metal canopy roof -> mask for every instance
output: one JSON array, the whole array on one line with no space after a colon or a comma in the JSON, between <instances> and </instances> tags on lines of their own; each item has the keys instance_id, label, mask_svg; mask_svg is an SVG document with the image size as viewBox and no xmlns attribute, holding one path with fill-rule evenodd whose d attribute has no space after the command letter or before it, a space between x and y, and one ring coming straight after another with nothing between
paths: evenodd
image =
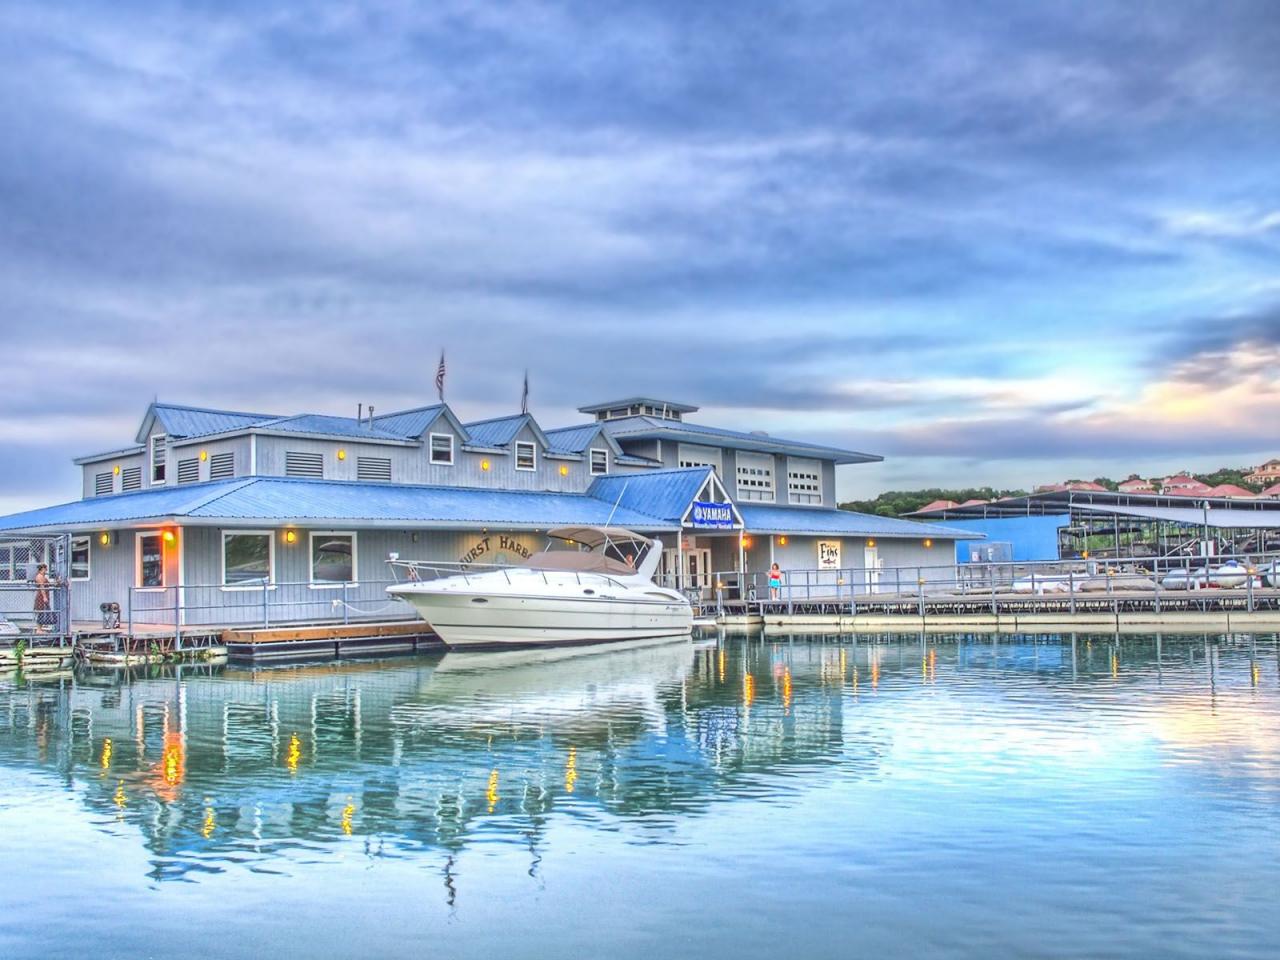
<instances>
[{"instance_id":1,"label":"metal canopy roof","mask_svg":"<svg viewBox=\"0 0 1280 960\"><path fill-rule=\"evenodd\" d=\"M1105 492L1053 491L1008 498L986 503L969 504L925 512L919 511L906 515L914 518L932 520L1034 515L1069 512L1129 513L1135 516L1148 516L1138 512L1140 508L1200 512L1204 503L1210 504L1210 512L1224 510L1250 515L1251 519L1236 525L1241 527L1270 526L1261 517L1275 513L1280 514L1280 499L1262 498L1239 498Z\"/></svg>"},{"instance_id":2,"label":"metal canopy roof","mask_svg":"<svg viewBox=\"0 0 1280 960\"><path fill-rule=\"evenodd\" d=\"M596 478L587 491L589 495L611 504L618 503L621 508L632 510L679 525L694 498L705 484L713 468L707 466L663 471L644 475L605 475Z\"/></svg>"},{"instance_id":3,"label":"metal canopy roof","mask_svg":"<svg viewBox=\"0 0 1280 960\"><path fill-rule=\"evenodd\" d=\"M680 413L690 413L698 411L699 407L685 403L642 396L635 396L629 398L603 403L597 403L577 408L579 412L590 414L635 406L651 406L658 409L665 408L670 411Z\"/></svg>"},{"instance_id":4,"label":"metal canopy roof","mask_svg":"<svg viewBox=\"0 0 1280 960\"><path fill-rule=\"evenodd\" d=\"M1091 504L1087 508L1088 512L1123 517L1134 517L1171 522L1200 527L1208 526L1219 529L1280 529L1280 511L1263 511L1213 507L1207 510L1201 506L1165 507L1138 505Z\"/></svg>"}]
</instances>

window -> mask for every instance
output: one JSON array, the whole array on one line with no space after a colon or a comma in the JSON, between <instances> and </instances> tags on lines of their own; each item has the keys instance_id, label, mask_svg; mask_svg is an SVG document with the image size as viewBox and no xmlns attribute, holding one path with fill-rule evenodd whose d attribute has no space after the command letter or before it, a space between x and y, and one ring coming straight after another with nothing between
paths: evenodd
<instances>
[{"instance_id":1,"label":"window","mask_svg":"<svg viewBox=\"0 0 1280 960\"><path fill-rule=\"evenodd\" d=\"M260 586L271 582L274 556L274 539L271 532L263 531L223 533L222 552L223 587L243 587Z\"/></svg>"},{"instance_id":2,"label":"window","mask_svg":"<svg viewBox=\"0 0 1280 960\"><path fill-rule=\"evenodd\" d=\"M15 579L14 574L13 558L14 548L10 546L0 546L0 581L11 581Z\"/></svg>"},{"instance_id":3,"label":"window","mask_svg":"<svg viewBox=\"0 0 1280 960\"><path fill-rule=\"evenodd\" d=\"M351 532L316 531L310 534L310 579L313 587L334 586L356 582L356 534Z\"/></svg>"},{"instance_id":4,"label":"window","mask_svg":"<svg viewBox=\"0 0 1280 960\"><path fill-rule=\"evenodd\" d=\"M814 460L788 459L787 472L788 500L793 504L819 504L823 503L821 477L821 464Z\"/></svg>"},{"instance_id":5,"label":"window","mask_svg":"<svg viewBox=\"0 0 1280 960\"><path fill-rule=\"evenodd\" d=\"M722 455L719 449L712 447L707 447L680 443L677 449L677 458L679 467L684 468L707 466L713 467L719 476L722 470Z\"/></svg>"},{"instance_id":6,"label":"window","mask_svg":"<svg viewBox=\"0 0 1280 960\"><path fill-rule=\"evenodd\" d=\"M390 482L392 478L392 463L390 458L357 457L357 480L379 482Z\"/></svg>"},{"instance_id":7,"label":"window","mask_svg":"<svg viewBox=\"0 0 1280 960\"><path fill-rule=\"evenodd\" d=\"M323 479L324 470L323 455L318 453L307 453L291 451L287 451L285 457L286 461L285 468L285 476Z\"/></svg>"},{"instance_id":8,"label":"window","mask_svg":"<svg viewBox=\"0 0 1280 960\"><path fill-rule=\"evenodd\" d=\"M608 450L590 449L590 473L594 475L608 474Z\"/></svg>"},{"instance_id":9,"label":"window","mask_svg":"<svg viewBox=\"0 0 1280 960\"><path fill-rule=\"evenodd\" d=\"M522 471L532 471L536 469L536 447L534 443L522 441L516 443L516 460L515 469Z\"/></svg>"},{"instance_id":10,"label":"window","mask_svg":"<svg viewBox=\"0 0 1280 960\"><path fill-rule=\"evenodd\" d=\"M198 482L199 478L199 461L196 457L178 461L177 482L181 484Z\"/></svg>"},{"instance_id":11,"label":"window","mask_svg":"<svg viewBox=\"0 0 1280 960\"><path fill-rule=\"evenodd\" d=\"M137 571L136 582L138 587L156 589L165 587L164 541L161 532L139 533L136 539L137 561Z\"/></svg>"},{"instance_id":12,"label":"window","mask_svg":"<svg viewBox=\"0 0 1280 960\"><path fill-rule=\"evenodd\" d=\"M151 437L151 484L163 484L166 479L166 437L162 433Z\"/></svg>"},{"instance_id":13,"label":"window","mask_svg":"<svg viewBox=\"0 0 1280 960\"><path fill-rule=\"evenodd\" d=\"M765 501L770 502L775 500L774 481L774 458L770 455L750 453L739 451L737 455L737 499L744 501Z\"/></svg>"},{"instance_id":14,"label":"window","mask_svg":"<svg viewBox=\"0 0 1280 960\"><path fill-rule=\"evenodd\" d=\"M125 467L122 472L122 491L136 491L142 488L142 466Z\"/></svg>"},{"instance_id":15,"label":"window","mask_svg":"<svg viewBox=\"0 0 1280 960\"><path fill-rule=\"evenodd\" d=\"M109 472L95 474L95 480L94 491L96 496L107 495L113 493L113 473Z\"/></svg>"},{"instance_id":16,"label":"window","mask_svg":"<svg viewBox=\"0 0 1280 960\"><path fill-rule=\"evenodd\" d=\"M71 539L70 563L69 576L72 581L86 581L90 579L90 537L77 537Z\"/></svg>"},{"instance_id":17,"label":"window","mask_svg":"<svg viewBox=\"0 0 1280 960\"><path fill-rule=\"evenodd\" d=\"M210 465L209 474L209 480L232 478L235 474L235 457L234 450L211 455L209 461Z\"/></svg>"},{"instance_id":18,"label":"window","mask_svg":"<svg viewBox=\"0 0 1280 960\"><path fill-rule=\"evenodd\" d=\"M438 434L432 433L429 438L430 446L430 462L434 464L452 465L454 461L453 448L453 434Z\"/></svg>"}]
</instances>

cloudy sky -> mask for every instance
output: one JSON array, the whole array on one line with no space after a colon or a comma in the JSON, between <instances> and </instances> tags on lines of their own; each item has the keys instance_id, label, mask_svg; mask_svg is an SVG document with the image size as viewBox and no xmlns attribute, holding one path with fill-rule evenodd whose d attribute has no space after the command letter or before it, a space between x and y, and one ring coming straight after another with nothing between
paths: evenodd
<instances>
[{"instance_id":1,"label":"cloudy sky","mask_svg":"<svg viewBox=\"0 0 1280 960\"><path fill-rule=\"evenodd\" d=\"M637 392L702 404L706 421L881 452L885 464L843 470L842 496L935 484L1024 485L1066 477L1212 467L1280 456L1280 7L1273 1L1059 3L607 3L132 3L111 4L9 2L0 7L0 301L5 389L0 392L0 508L14 509L77 495L72 456L129 442L150 399L262 411L353 413L359 401L386 411L431 401L438 350L449 351L448 398L466 420L514 410L527 365L534 413L546 427L572 422L576 405Z\"/></svg>"}]
</instances>

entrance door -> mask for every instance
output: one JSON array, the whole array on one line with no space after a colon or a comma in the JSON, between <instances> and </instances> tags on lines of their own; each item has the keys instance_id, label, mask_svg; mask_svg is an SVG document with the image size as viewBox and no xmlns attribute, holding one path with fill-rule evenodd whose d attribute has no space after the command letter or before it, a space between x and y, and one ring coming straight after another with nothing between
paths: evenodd
<instances>
[{"instance_id":1,"label":"entrance door","mask_svg":"<svg viewBox=\"0 0 1280 960\"><path fill-rule=\"evenodd\" d=\"M873 546L864 547L864 577L866 590L869 594L877 592L880 580L881 561L878 557L878 549Z\"/></svg>"},{"instance_id":2,"label":"entrance door","mask_svg":"<svg viewBox=\"0 0 1280 960\"><path fill-rule=\"evenodd\" d=\"M686 586L690 588L696 588L703 592L708 592L711 586L711 561L709 548L692 548L685 553L685 568L684 572Z\"/></svg>"}]
</instances>

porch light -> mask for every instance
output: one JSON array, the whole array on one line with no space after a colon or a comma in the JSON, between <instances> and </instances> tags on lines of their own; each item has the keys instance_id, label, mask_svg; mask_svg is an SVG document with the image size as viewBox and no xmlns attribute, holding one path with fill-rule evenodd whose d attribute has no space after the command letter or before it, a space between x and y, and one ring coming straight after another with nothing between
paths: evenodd
<instances>
[{"instance_id":1,"label":"porch light","mask_svg":"<svg viewBox=\"0 0 1280 960\"><path fill-rule=\"evenodd\" d=\"M922 545L926 548L932 548L934 542L929 538L925 538Z\"/></svg>"},{"instance_id":2,"label":"porch light","mask_svg":"<svg viewBox=\"0 0 1280 960\"><path fill-rule=\"evenodd\" d=\"M108 546L110 543L110 532L102 532L99 539L102 546Z\"/></svg>"},{"instance_id":3,"label":"porch light","mask_svg":"<svg viewBox=\"0 0 1280 960\"><path fill-rule=\"evenodd\" d=\"M345 449L340 448L337 452L337 459L340 461L344 461L346 458L346 453Z\"/></svg>"},{"instance_id":4,"label":"porch light","mask_svg":"<svg viewBox=\"0 0 1280 960\"><path fill-rule=\"evenodd\" d=\"M873 538L868 538L865 545L869 548L874 548L876 545L876 540Z\"/></svg>"},{"instance_id":5,"label":"porch light","mask_svg":"<svg viewBox=\"0 0 1280 960\"><path fill-rule=\"evenodd\" d=\"M208 456L207 450L201 450L199 455L199 459L203 462L208 460Z\"/></svg>"},{"instance_id":6,"label":"porch light","mask_svg":"<svg viewBox=\"0 0 1280 960\"><path fill-rule=\"evenodd\" d=\"M162 536L165 543L171 545L176 541L176 536L172 530L165 530Z\"/></svg>"},{"instance_id":7,"label":"porch light","mask_svg":"<svg viewBox=\"0 0 1280 960\"><path fill-rule=\"evenodd\" d=\"M562 477L566 477L569 472L568 465L560 465L559 472Z\"/></svg>"},{"instance_id":8,"label":"porch light","mask_svg":"<svg viewBox=\"0 0 1280 960\"><path fill-rule=\"evenodd\" d=\"M744 534L741 538L741 545L743 549L750 549L752 542L750 537Z\"/></svg>"},{"instance_id":9,"label":"porch light","mask_svg":"<svg viewBox=\"0 0 1280 960\"><path fill-rule=\"evenodd\" d=\"M290 529L285 532L285 541L289 544L294 544L297 540L297 531Z\"/></svg>"},{"instance_id":10,"label":"porch light","mask_svg":"<svg viewBox=\"0 0 1280 960\"><path fill-rule=\"evenodd\" d=\"M778 544L784 546L787 544L788 540L787 536L780 536L778 539Z\"/></svg>"},{"instance_id":11,"label":"porch light","mask_svg":"<svg viewBox=\"0 0 1280 960\"><path fill-rule=\"evenodd\" d=\"M490 468L490 463L488 459L483 459L480 464L481 470L487 472Z\"/></svg>"}]
</instances>

